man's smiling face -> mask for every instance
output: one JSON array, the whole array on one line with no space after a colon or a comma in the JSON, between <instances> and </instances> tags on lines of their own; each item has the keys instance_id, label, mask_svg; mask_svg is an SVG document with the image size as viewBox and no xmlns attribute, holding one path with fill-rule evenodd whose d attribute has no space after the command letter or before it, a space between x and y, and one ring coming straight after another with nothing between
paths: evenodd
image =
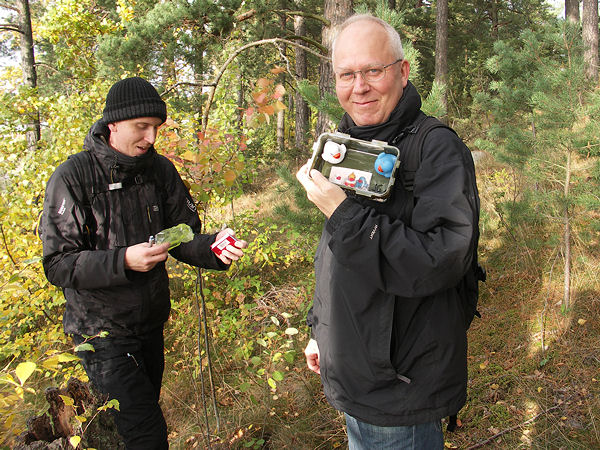
<instances>
[{"instance_id":1,"label":"man's smiling face","mask_svg":"<svg viewBox=\"0 0 600 450\"><path fill-rule=\"evenodd\" d=\"M370 67L391 65L385 69L385 76L377 81L368 83L360 73L356 74L353 83L347 86L342 86L336 80L336 93L342 107L358 126L381 124L387 120L400 99L407 84L409 71L409 64L405 59L395 64L391 64L398 59L390 45L388 36L384 29L377 23L366 20L362 20L353 23L343 30L337 38L333 56L335 74L364 70Z\"/></svg>"},{"instance_id":2,"label":"man's smiling face","mask_svg":"<svg viewBox=\"0 0 600 450\"><path fill-rule=\"evenodd\" d=\"M158 128L162 123L162 119L155 117L141 117L107 124L110 130L109 143L110 146L121 153L133 157L145 154L154 143L156 138Z\"/></svg>"}]
</instances>

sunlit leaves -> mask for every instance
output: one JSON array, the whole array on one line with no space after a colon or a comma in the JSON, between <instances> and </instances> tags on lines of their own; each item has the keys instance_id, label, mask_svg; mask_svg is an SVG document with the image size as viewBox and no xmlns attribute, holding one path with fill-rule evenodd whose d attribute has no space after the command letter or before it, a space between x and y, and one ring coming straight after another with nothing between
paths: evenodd
<instances>
[{"instance_id":1,"label":"sunlit leaves","mask_svg":"<svg viewBox=\"0 0 600 450\"><path fill-rule=\"evenodd\" d=\"M280 84L276 84L272 79L266 78L259 78L255 84L255 88L251 95L255 105L248 107L245 112L247 122L249 126L256 127L263 123L270 124L270 117L281 111L286 110L286 106L280 100L286 92L285 88ZM275 74L280 73L281 69L277 68L270 71Z\"/></svg>"},{"instance_id":2,"label":"sunlit leaves","mask_svg":"<svg viewBox=\"0 0 600 450\"><path fill-rule=\"evenodd\" d=\"M27 380L32 374L35 370L37 366L35 363L29 361L25 362L19 364L15 370L15 372L20 382L22 387Z\"/></svg>"},{"instance_id":3,"label":"sunlit leaves","mask_svg":"<svg viewBox=\"0 0 600 450\"><path fill-rule=\"evenodd\" d=\"M234 197L238 195L240 189L234 189L237 180L244 172L246 168L244 152L247 148L245 137L228 133L224 133L216 129L209 129L204 132L196 132L196 140L190 141L181 137L182 129L181 125L172 120L168 120L161 130L161 138L159 145L170 149L166 155L180 168L180 172L189 185L194 197L201 202L206 202L212 198L219 197L225 199Z\"/></svg>"}]
</instances>

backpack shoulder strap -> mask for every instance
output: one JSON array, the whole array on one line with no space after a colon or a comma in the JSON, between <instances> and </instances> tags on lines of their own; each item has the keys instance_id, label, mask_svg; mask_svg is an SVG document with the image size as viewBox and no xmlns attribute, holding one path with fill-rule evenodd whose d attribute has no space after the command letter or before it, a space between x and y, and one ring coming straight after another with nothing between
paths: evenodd
<instances>
[{"instance_id":1,"label":"backpack shoulder strap","mask_svg":"<svg viewBox=\"0 0 600 450\"><path fill-rule=\"evenodd\" d=\"M93 164L92 156L90 152L85 150L69 156L68 159L74 163L76 170L82 183L82 187L85 197L83 200L85 206L90 206L94 196L98 189L96 185L96 176ZM91 180L91 184L88 182Z\"/></svg>"},{"instance_id":2,"label":"backpack shoulder strap","mask_svg":"<svg viewBox=\"0 0 600 450\"><path fill-rule=\"evenodd\" d=\"M396 146L400 149L401 163L401 178L404 188L408 191L413 191L415 174L420 167L422 156L422 150L425 139L429 132L436 128L445 128L455 132L436 118L425 114L421 112L415 123L405 129L392 141L392 145Z\"/></svg>"}]
</instances>

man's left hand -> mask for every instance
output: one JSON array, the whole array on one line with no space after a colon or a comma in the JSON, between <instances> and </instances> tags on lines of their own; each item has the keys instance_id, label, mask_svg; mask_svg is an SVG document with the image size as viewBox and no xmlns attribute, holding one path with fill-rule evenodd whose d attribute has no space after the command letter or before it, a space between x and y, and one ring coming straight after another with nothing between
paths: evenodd
<instances>
[{"instance_id":1,"label":"man's left hand","mask_svg":"<svg viewBox=\"0 0 600 450\"><path fill-rule=\"evenodd\" d=\"M344 191L338 186L326 179L320 172L314 169L312 171L307 163L299 169L296 175L297 178L306 190L308 199L313 202L324 214L329 219L335 210L347 197Z\"/></svg>"},{"instance_id":2,"label":"man's left hand","mask_svg":"<svg viewBox=\"0 0 600 450\"><path fill-rule=\"evenodd\" d=\"M243 249L247 248L248 244L246 241L238 239L233 245L228 245L217 257L223 262L228 265L242 257L244 253ZM234 236L235 236L234 230L227 228L218 233L216 237L215 242L222 238L224 236L228 234Z\"/></svg>"}]
</instances>

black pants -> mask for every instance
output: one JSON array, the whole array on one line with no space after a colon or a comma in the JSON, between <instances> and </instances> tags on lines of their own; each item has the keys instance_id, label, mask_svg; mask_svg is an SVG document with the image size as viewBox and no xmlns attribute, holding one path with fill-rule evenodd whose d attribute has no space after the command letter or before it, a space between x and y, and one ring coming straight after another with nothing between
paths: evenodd
<instances>
[{"instance_id":1,"label":"black pants","mask_svg":"<svg viewBox=\"0 0 600 450\"><path fill-rule=\"evenodd\" d=\"M167 426L158 402L160 394L164 364L163 327L149 334L139 337L123 339L115 338L96 338L89 342L94 346L95 351L78 352L90 381L99 392L108 395L108 399L116 399L119 403L119 411L112 409L118 430L125 443L128 450L137 450L168 449ZM84 340L81 336L72 336L77 345Z\"/></svg>"}]
</instances>

